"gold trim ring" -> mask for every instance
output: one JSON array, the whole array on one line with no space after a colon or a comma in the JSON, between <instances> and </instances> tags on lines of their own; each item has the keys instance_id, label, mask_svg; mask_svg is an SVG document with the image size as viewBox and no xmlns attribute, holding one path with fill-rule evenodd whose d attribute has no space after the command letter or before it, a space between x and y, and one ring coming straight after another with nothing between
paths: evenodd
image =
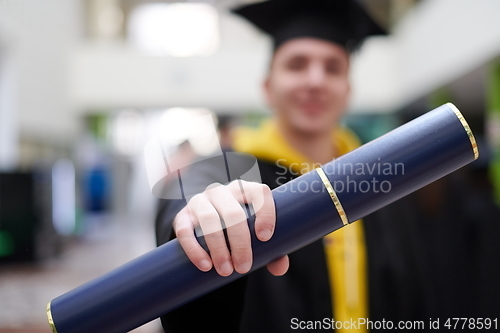
<instances>
[{"instance_id":1,"label":"gold trim ring","mask_svg":"<svg viewBox=\"0 0 500 333\"><path fill-rule=\"evenodd\" d=\"M49 325L51 328L53 333L58 333L53 320L51 310L51 303L50 301L47 305L46 309L47 317Z\"/></svg>"},{"instance_id":2,"label":"gold trim ring","mask_svg":"<svg viewBox=\"0 0 500 333\"><path fill-rule=\"evenodd\" d=\"M474 159L476 159L479 157L479 153L477 144L471 129L462 114L454 104L450 103L446 103L445 105L446 105L451 109L452 109L460 121L466 132L468 136L472 146L474 155Z\"/></svg>"},{"instance_id":3,"label":"gold trim ring","mask_svg":"<svg viewBox=\"0 0 500 333\"><path fill-rule=\"evenodd\" d=\"M315 169L321 179L331 198L334 204L334 205L337 210L344 225L344 226L349 224L347 216L336 194L334 189L326 175L324 171L321 167L319 167Z\"/></svg>"}]
</instances>

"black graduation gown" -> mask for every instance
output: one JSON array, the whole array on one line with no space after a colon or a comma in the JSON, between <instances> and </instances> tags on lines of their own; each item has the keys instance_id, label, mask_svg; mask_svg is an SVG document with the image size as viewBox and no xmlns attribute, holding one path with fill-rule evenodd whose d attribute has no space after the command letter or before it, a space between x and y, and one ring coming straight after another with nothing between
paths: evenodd
<instances>
[{"instance_id":1,"label":"black graduation gown","mask_svg":"<svg viewBox=\"0 0 500 333\"><path fill-rule=\"evenodd\" d=\"M500 235L499 210L493 203L489 194L469 183L457 172L364 218L364 228L367 252L369 317L370 321L424 321L424 327L417 332L432 331L428 320L440 318L440 328L444 329L445 320L454 317L496 318L500 312L500 287L498 283L500 279L500 247L497 240ZM162 322L166 332L202 332L213 328L220 332L291 332L291 319L308 320L321 320L332 317L332 305L323 244L321 240L290 254L290 271L282 277L274 277L263 268L177 309L163 316ZM185 204L185 200L161 200L156 222L158 245L172 238L171 224L176 214ZM273 188L295 177L272 163L259 161L262 181ZM195 163L191 171L203 178L216 178L210 168L200 168Z\"/></svg>"}]
</instances>

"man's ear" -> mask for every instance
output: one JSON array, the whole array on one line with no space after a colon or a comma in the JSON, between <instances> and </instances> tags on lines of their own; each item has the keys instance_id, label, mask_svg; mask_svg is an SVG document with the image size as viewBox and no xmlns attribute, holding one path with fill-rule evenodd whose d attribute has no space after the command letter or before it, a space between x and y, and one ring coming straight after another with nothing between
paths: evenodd
<instances>
[{"instance_id":1,"label":"man's ear","mask_svg":"<svg viewBox=\"0 0 500 333\"><path fill-rule=\"evenodd\" d=\"M347 109L351 102L352 94L352 87L351 82L352 81L348 80L347 87L346 100L345 104L346 104L344 108L345 109L344 113L345 113Z\"/></svg>"},{"instance_id":2,"label":"man's ear","mask_svg":"<svg viewBox=\"0 0 500 333\"><path fill-rule=\"evenodd\" d=\"M347 85L346 94L345 94L343 110L342 115L344 115L347 110L349 103L350 105L352 95L351 97L352 88L351 81L349 78L347 81Z\"/></svg>"},{"instance_id":3,"label":"man's ear","mask_svg":"<svg viewBox=\"0 0 500 333\"><path fill-rule=\"evenodd\" d=\"M266 104L269 106L271 106L271 95L270 88L271 90L270 74L268 74L263 82L262 86L265 100L266 100Z\"/></svg>"}]
</instances>

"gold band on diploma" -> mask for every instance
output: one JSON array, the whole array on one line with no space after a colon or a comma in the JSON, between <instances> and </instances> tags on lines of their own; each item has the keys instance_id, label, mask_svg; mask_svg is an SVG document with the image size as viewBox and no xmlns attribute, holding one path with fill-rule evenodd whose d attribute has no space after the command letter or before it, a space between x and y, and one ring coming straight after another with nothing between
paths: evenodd
<instances>
[{"instance_id":1,"label":"gold band on diploma","mask_svg":"<svg viewBox=\"0 0 500 333\"><path fill-rule=\"evenodd\" d=\"M474 159L476 159L479 157L479 153L477 144L473 134L467 122L461 113L455 105L451 103L446 103L447 106L451 108L458 118L463 126L468 136L472 146L474 155Z\"/></svg>"},{"instance_id":2,"label":"gold band on diploma","mask_svg":"<svg viewBox=\"0 0 500 333\"><path fill-rule=\"evenodd\" d=\"M331 198L333 202L335 207L337 210L344 225L344 226L349 224L348 219L344 210L334 190L334 189L326 175L324 171L321 167L319 167L315 169L321 179Z\"/></svg>"},{"instance_id":3,"label":"gold band on diploma","mask_svg":"<svg viewBox=\"0 0 500 333\"><path fill-rule=\"evenodd\" d=\"M51 309L51 303L50 301L47 305L46 309L47 317L49 325L51 328L53 333L58 333L55 326L52 316Z\"/></svg>"}]
</instances>

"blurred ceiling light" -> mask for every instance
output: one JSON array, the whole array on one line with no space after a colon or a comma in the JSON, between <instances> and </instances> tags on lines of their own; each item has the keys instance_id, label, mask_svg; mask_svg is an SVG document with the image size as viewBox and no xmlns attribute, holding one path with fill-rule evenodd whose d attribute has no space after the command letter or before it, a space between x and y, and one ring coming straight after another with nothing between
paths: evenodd
<instances>
[{"instance_id":1,"label":"blurred ceiling light","mask_svg":"<svg viewBox=\"0 0 500 333\"><path fill-rule=\"evenodd\" d=\"M137 6L130 15L128 35L132 44L150 54L157 55L167 55L183 57L209 55L216 51L219 41L218 15L216 10L213 6L203 3L173 3L171 4L145 4Z\"/></svg>"},{"instance_id":2,"label":"blurred ceiling light","mask_svg":"<svg viewBox=\"0 0 500 333\"><path fill-rule=\"evenodd\" d=\"M141 151L143 143L144 127L144 123L142 115L137 111L131 109L118 112L112 120L111 126L112 144L115 151L121 155L130 156L137 154Z\"/></svg>"}]
</instances>

